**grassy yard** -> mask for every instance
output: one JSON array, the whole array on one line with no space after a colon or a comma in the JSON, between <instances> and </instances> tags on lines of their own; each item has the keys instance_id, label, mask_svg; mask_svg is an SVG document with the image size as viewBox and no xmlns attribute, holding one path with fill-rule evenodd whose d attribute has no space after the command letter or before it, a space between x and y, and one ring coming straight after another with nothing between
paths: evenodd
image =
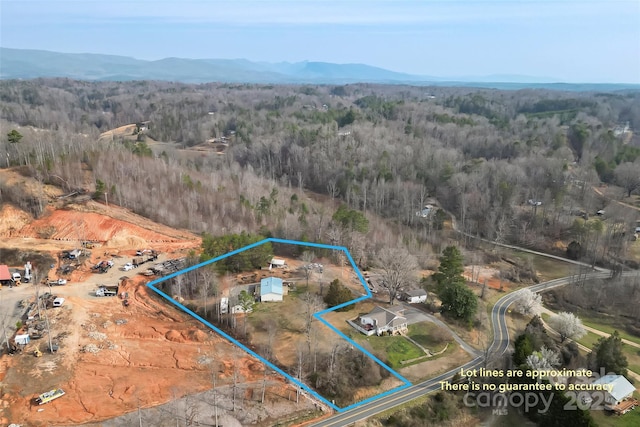
<instances>
[{"instance_id":1,"label":"grassy yard","mask_svg":"<svg viewBox=\"0 0 640 427\"><path fill-rule=\"evenodd\" d=\"M626 344L623 344L623 352L627 358L628 364L628 370L632 371L640 375L640 349L635 347L630 346Z\"/></svg>"},{"instance_id":2,"label":"grassy yard","mask_svg":"<svg viewBox=\"0 0 640 427\"><path fill-rule=\"evenodd\" d=\"M640 239L638 239L638 240L629 245L628 252L628 258L637 260L640 259Z\"/></svg>"},{"instance_id":3,"label":"grassy yard","mask_svg":"<svg viewBox=\"0 0 640 427\"><path fill-rule=\"evenodd\" d=\"M546 281L568 276L574 273L575 267L571 264L558 260L533 254L525 252L510 250L504 254L510 255L525 261L531 261L541 281Z\"/></svg>"},{"instance_id":4,"label":"grassy yard","mask_svg":"<svg viewBox=\"0 0 640 427\"><path fill-rule=\"evenodd\" d=\"M453 341L453 339L449 333L435 324L428 322L420 322L422 323L409 325L408 330L409 328L408 336L424 347L435 353L443 349L447 342Z\"/></svg>"},{"instance_id":5,"label":"grassy yard","mask_svg":"<svg viewBox=\"0 0 640 427\"><path fill-rule=\"evenodd\" d=\"M588 326L594 329L611 334L616 330L617 330L621 338L628 340L635 343L640 344L640 337L635 336L628 333L624 330L624 325L618 323L619 319L594 316L589 316L582 312L577 313L584 325Z\"/></svg>"},{"instance_id":6,"label":"grassy yard","mask_svg":"<svg viewBox=\"0 0 640 427\"><path fill-rule=\"evenodd\" d=\"M595 343L602 337L592 332L587 332L587 334L578 340L576 341L579 343L590 349L592 349L595 344Z\"/></svg>"},{"instance_id":7,"label":"grassy yard","mask_svg":"<svg viewBox=\"0 0 640 427\"><path fill-rule=\"evenodd\" d=\"M626 414L619 416L612 414L606 411L594 410L590 412L594 420L599 427L636 427L640 425L640 408L637 408Z\"/></svg>"},{"instance_id":8,"label":"grassy yard","mask_svg":"<svg viewBox=\"0 0 640 427\"><path fill-rule=\"evenodd\" d=\"M376 336L365 337L364 334L361 338L357 338L358 343L366 343L372 350L375 355L382 360L386 360L391 368L396 369L400 368L404 366L401 362L417 358L426 354L419 348L403 337L399 336L384 336L380 337Z\"/></svg>"}]
</instances>

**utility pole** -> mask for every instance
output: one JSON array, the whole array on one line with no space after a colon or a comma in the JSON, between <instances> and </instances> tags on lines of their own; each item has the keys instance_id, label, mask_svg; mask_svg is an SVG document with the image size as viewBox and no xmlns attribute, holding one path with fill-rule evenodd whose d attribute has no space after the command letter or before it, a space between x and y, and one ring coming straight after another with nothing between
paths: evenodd
<instances>
[{"instance_id":1,"label":"utility pole","mask_svg":"<svg viewBox=\"0 0 640 427\"><path fill-rule=\"evenodd\" d=\"M264 372L262 388L261 401L261 403L264 403L265 396L266 382L267 367L268 366L264 365Z\"/></svg>"},{"instance_id":2,"label":"utility pole","mask_svg":"<svg viewBox=\"0 0 640 427\"><path fill-rule=\"evenodd\" d=\"M51 335L50 327L48 319L47 311L46 307L44 307L45 317L45 322L47 330L47 333L49 345L49 351L53 353L53 349ZM39 306L39 301L38 304Z\"/></svg>"},{"instance_id":3,"label":"utility pole","mask_svg":"<svg viewBox=\"0 0 640 427\"><path fill-rule=\"evenodd\" d=\"M214 371L212 372L213 388L214 407L215 421L215 426L218 427L218 413L217 398L216 381L217 373L214 368Z\"/></svg>"},{"instance_id":4,"label":"utility pole","mask_svg":"<svg viewBox=\"0 0 640 427\"><path fill-rule=\"evenodd\" d=\"M4 315L2 319L2 328L6 345L8 353L11 349L10 347L8 338L6 330L6 324L5 326L6 319L9 313L9 310L5 310ZM2 303L2 294L0 294L0 306L2 306L1 301Z\"/></svg>"}]
</instances>

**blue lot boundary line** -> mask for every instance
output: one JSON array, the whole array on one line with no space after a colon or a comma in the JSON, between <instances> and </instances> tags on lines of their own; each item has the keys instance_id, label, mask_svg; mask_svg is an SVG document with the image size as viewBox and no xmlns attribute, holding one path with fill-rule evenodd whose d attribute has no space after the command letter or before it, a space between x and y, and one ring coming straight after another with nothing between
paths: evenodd
<instances>
[{"instance_id":1,"label":"blue lot boundary line","mask_svg":"<svg viewBox=\"0 0 640 427\"><path fill-rule=\"evenodd\" d=\"M338 412L343 412L360 406L411 386L410 382L328 322L321 316L325 314L370 298L372 295L365 282L351 255L346 247L309 242L305 242L274 238L268 238L200 263L190 267L149 282L146 286L181 310L193 317L222 336L230 342L256 358L273 370L282 375ZM339 407L306 385L244 345L240 342L202 317L157 288L157 284L239 253L269 242L336 250L340 250L344 252L362 284L366 294L358 298L316 313L314 313L314 317L367 356L383 367L405 384L343 408Z\"/></svg>"}]
</instances>

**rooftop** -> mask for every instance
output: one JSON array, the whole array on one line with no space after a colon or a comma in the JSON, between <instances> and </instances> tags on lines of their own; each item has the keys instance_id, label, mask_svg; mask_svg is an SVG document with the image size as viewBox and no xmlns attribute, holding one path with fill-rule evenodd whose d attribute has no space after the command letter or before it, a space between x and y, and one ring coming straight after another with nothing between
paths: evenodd
<instances>
[{"instance_id":1,"label":"rooftop","mask_svg":"<svg viewBox=\"0 0 640 427\"><path fill-rule=\"evenodd\" d=\"M260 295L264 295L272 293L283 295L283 283L282 279L274 277L269 277L261 280Z\"/></svg>"}]
</instances>

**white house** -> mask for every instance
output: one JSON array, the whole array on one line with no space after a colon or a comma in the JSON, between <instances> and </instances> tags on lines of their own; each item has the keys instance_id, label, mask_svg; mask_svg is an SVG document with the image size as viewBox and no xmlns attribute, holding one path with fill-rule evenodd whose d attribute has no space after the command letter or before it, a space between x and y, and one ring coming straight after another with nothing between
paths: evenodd
<instances>
[{"instance_id":1,"label":"white house","mask_svg":"<svg viewBox=\"0 0 640 427\"><path fill-rule=\"evenodd\" d=\"M269 278L262 279L260 285L260 302L271 301L282 301L284 293L283 287L283 283L282 279L274 277L267 277Z\"/></svg>"},{"instance_id":2,"label":"white house","mask_svg":"<svg viewBox=\"0 0 640 427\"><path fill-rule=\"evenodd\" d=\"M625 400L631 397L635 391L635 387L622 375L606 375L594 381L593 384L601 384L611 386L610 391L605 391L604 403L606 409L614 410L616 406Z\"/></svg>"},{"instance_id":3,"label":"white house","mask_svg":"<svg viewBox=\"0 0 640 427\"><path fill-rule=\"evenodd\" d=\"M422 303L426 302L427 298L427 292L423 289L415 289L407 291L403 294L405 300L409 303L413 304L418 303Z\"/></svg>"},{"instance_id":4,"label":"white house","mask_svg":"<svg viewBox=\"0 0 640 427\"><path fill-rule=\"evenodd\" d=\"M400 307L390 307L386 308L378 306L373 309L370 313L361 316L354 321L348 321L349 324L364 334L369 336L374 334L381 335L385 333L394 334L407 331L407 319L403 316L404 312L404 308Z\"/></svg>"},{"instance_id":5,"label":"white house","mask_svg":"<svg viewBox=\"0 0 640 427\"><path fill-rule=\"evenodd\" d=\"M434 207L431 205L425 205L423 209L417 212L416 211L416 216L423 218L427 218L431 215L434 210Z\"/></svg>"}]
</instances>

